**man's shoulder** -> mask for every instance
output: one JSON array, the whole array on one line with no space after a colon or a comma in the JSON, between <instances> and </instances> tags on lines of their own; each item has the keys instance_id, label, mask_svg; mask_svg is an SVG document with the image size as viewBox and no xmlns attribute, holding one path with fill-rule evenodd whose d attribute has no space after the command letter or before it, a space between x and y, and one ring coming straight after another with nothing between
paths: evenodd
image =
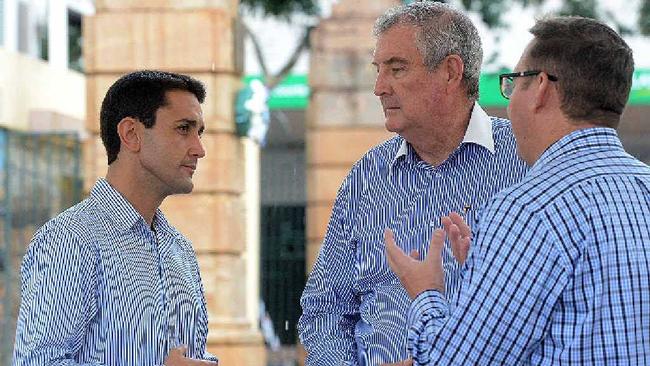
<instances>
[{"instance_id":1,"label":"man's shoulder","mask_svg":"<svg viewBox=\"0 0 650 366\"><path fill-rule=\"evenodd\" d=\"M402 137L398 135L395 135L371 148L358 159L352 167L351 173L360 171L364 171L378 167L386 166L391 163L396 156L404 141Z\"/></svg>"},{"instance_id":2,"label":"man's shoulder","mask_svg":"<svg viewBox=\"0 0 650 366\"><path fill-rule=\"evenodd\" d=\"M496 210L509 210L516 209L522 212L526 211L532 214L542 212L550 206L553 206L556 200L560 200L563 196L570 195L572 190L579 189L578 184L583 183L580 178L575 175L559 169L546 169L536 171L534 170L527 173L522 180L502 190L493 197L490 201L490 206Z\"/></svg>"},{"instance_id":3,"label":"man's shoulder","mask_svg":"<svg viewBox=\"0 0 650 366\"><path fill-rule=\"evenodd\" d=\"M61 258L65 261L71 258L75 258L86 264L91 265L97 257L97 236L102 234L97 226L101 224L101 214L92 199L87 198L52 218L36 231L30 242L24 261L25 268L29 268L39 258L45 258L52 257Z\"/></svg>"},{"instance_id":4,"label":"man's shoulder","mask_svg":"<svg viewBox=\"0 0 650 366\"><path fill-rule=\"evenodd\" d=\"M404 140L401 136L395 135L372 147L364 154L360 160L376 159L380 158L385 159L393 159L399 150Z\"/></svg>"},{"instance_id":5,"label":"man's shoulder","mask_svg":"<svg viewBox=\"0 0 650 366\"><path fill-rule=\"evenodd\" d=\"M91 198L87 198L67 209L48 221L35 233L34 238L37 239L44 236L74 236L82 238L89 234L95 232L96 225L101 219L102 214L97 205Z\"/></svg>"}]
</instances>

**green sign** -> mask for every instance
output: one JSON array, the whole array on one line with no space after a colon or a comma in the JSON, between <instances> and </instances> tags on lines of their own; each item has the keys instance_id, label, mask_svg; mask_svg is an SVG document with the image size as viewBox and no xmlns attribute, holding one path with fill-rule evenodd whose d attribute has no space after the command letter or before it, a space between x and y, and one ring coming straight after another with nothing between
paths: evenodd
<instances>
[{"instance_id":1,"label":"green sign","mask_svg":"<svg viewBox=\"0 0 650 366\"><path fill-rule=\"evenodd\" d=\"M487 73L480 76L480 93L479 104L486 107L506 107L509 101L502 97L499 90L499 73ZM628 101L628 105L650 105L650 69L636 69L633 75L633 83Z\"/></svg>"},{"instance_id":2,"label":"green sign","mask_svg":"<svg viewBox=\"0 0 650 366\"><path fill-rule=\"evenodd\" d=\"M310 92L310 89L308 84L307 75L300 75L290 74L281 83L274 88L269 97L269 109L305 109L308 104ZM250 75L243 78L247 85L251 80L256 79L260 80L263 78L258 75Z\"/></svg>"},{"instance_id":3,"label":"green sign","mask_svg":"<svg viewBox=\"0 0 650 366\"><path fill-rule=\"evenodd\" d=\"M498 77L499 73L484 73L480 75L479 86L479 104L484 107L507 106L508 102L500 93L499 79Z\"/></svg>"},{"instance_id":4,"label":"green sign","mask_svg":"<svg viewBox=\"0 0 650 366\"><path fill-rule=\"evenodd\" d=\"M269 109L305 109L308 105L310 90L308 83L307 75L295 75L293 74L286 77L271 93L269 101ZM507 107L508 101L500 95L498 73L485 73L480 76L480 95L479 102L482 106L489 107ZM639 69L634 71L632 88L628 103L630 105L650 105L650 69ZM246 76L243 81L248 84L253 79L261 79L261 76Z\"/></svg>"},{"instance_id":5,"label":"green sign","mask_svg":"<svg viewBox=\"0 0 650 366\"><path fill-rule=\"evenodd\" d=\"M633 80L632 88L628 102L628 104L635 105L650 105L650 69L642 69L634 71Z\"/></svg>"}]
</instances>

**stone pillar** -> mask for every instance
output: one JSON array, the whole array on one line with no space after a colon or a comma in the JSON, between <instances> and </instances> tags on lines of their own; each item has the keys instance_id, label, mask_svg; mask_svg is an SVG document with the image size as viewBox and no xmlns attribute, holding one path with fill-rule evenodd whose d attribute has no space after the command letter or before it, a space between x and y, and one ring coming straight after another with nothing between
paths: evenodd
<instances>
[{"instance_id":1,"label":"stone pillar","mask_svg":"<svg viewBox=\"0 0 650 366\"><path fill-rule=\"evenodd\" d=\"M250 280L249 262L260 254L252 252L246 232L248 214L245 203L248 195L244 145L234 132L234 98L242 72L242 66L236 51L235 21L238 0L95 0L96 14L84 18L84 51L87 80L87 128L91 134L85 145L85 189L89 190L97 177L104 176L107 168L106 157L99 135L99 109L107 88L122 74L139 69L160 69L188 74L202 81L208 92L203 107L206 131L202 139L207 155L201 160L194 178L195 188L193 194L168 197L161 207L170 221L191 240L197 254L206 295L209 317L208 350L219 356L221 365L266 365L265 349L257 321L258 279Z\"/></svg>"},{"instance_id":2,"label":"stone pillar","mask_svg":"<svg viewBox=\"0 0 650 366\"><path fill-rule=\"evenodd\" d=\"M335 196L342 181L354 162L373 146L391 136L384 128L384 116L378 99L373 93L376 72L371 63L375 40L372 36L372 27L377 17L390 7L398 4L399 0L342 0L333 7L332 16L322 21L312 35L312 49L309 79L312 92L310 104L307 113L307 137L306 141L307 161L307 269L309 273L318 254L327 226Z\"/></svg>"}]
</instances>

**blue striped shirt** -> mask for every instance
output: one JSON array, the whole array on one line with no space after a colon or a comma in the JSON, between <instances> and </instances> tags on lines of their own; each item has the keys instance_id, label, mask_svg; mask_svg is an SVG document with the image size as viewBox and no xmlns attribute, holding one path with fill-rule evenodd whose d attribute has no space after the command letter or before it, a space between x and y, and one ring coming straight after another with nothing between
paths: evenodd
<instances>
[{"instance_id":1,"label":"blue striped shirt","mask_svg":"<svg viewBox=\"0 0 650 366\"><path fill-rule=\"evenodd\" d=\"M417 296L409 310L409 347L416 365L650 365L650 168L625 152L614 130L606 128L591 128L577 131L565 136L545 151L522 182L500 193L489 202L482 213L477 235L467 260L459 297L450 305L437 291L429 290Z\"/></svg>"},{"instance_id":2,"label":"blue striped shirt","mask_svg":"<svg viewBox=\"0 0 650 366\"><path fill-rule=\"evenodd\" d=\"M159 210L155 214L152 230L130 203L104 180L100 179L92 189L88 198L49 221L34 235L22 265L22 295L18 320L13 364L17 366L68 365L116 365L133 366L162 365L169 349L184 344L188 346L188 357L213 359L205 352L208 322L204 295L195 254L188 240L169 224Z\"/></svg>"},{"instance_id":3,"label":"blue striped shirt","mask_svg":"<svg viewBox=\"0 0 650 366\"><path fill-rule=\"evenodd\" d=\"M468 136L474 129L471 122L464 142L440 166L434 167L421 160L410 145L397 136L372 149L355 164L343 182L335 201L328 228L317 260L307 282L301 301L303 312L298 325L301 341L308 352L307 365L376 365L383 362L395 362L407 358L406 343L406 316L410 300L388 265L385 257L383 234L386 227L393 229L398 242L410 246L402 248L408 252L416 248L423 254L433 230L440 225L440 217L452 211L462 211L466 206L470 207L469 215L498 191L520 180L526 172L526 165L516 157L514 140L509 122L501 119L491 119L476 105L471 119L482 115L487 126L487 133L494 149L468 141ZM459 285L459 267L447 246L443 257L449 294Z\"/></svg>"}]
</instances>

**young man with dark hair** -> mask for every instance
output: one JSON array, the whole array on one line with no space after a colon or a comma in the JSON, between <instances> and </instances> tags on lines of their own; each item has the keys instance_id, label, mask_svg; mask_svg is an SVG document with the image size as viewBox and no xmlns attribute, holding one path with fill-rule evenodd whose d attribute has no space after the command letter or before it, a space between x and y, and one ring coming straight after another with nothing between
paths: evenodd
<instances>
[{"instance_id":1,"label":"young man with dark hair","mask_svg":"<svg viewBox=\"0 0 650 366\"><path fill-rule=\"evenodd\" d=\"M206 93L201 83L187 76L161 71L139 71L123 76L111 86L102 104L101 115L101 137L107 151L109 166L106 178L97 180L88 198L57 216L39 229L32 240L22 266L22 296L17 328L13 365L40 365L216 365L216 358L206 353L208 323L206 307L197 261L190 242L169 224L158 207L168 195L192 192L192 177L198 162L205 154L200 138L204 128L201 105Z\"/></svg>"},{"instance_id":2,"label":"young man with dark hair","mask_svg":"<svg viewBox=\"0 0 650 366\"><path fill-rule=\"evenodd\" d=\"M440 255L445 235L441 229L434 233L427 258L422 262L411 259L396 246L391 231L386 232L388 261L413 300L409 310L409 349L415 365L650 365L650 168L625 152L615 130L629 95L634 65L631 49L611 28L595 20L576 17L557 17L539 21L531 30L534 36L513 72L501 75L501 91L511 101L508 108L520 155L532 168L522 181L496 195L485 207L468 255L470 232L458 214L444 219L447 233L461 262L465 260L463 281L458 299L450 303L443 297L444 283Z\"/></svg>"}]
</instances>

